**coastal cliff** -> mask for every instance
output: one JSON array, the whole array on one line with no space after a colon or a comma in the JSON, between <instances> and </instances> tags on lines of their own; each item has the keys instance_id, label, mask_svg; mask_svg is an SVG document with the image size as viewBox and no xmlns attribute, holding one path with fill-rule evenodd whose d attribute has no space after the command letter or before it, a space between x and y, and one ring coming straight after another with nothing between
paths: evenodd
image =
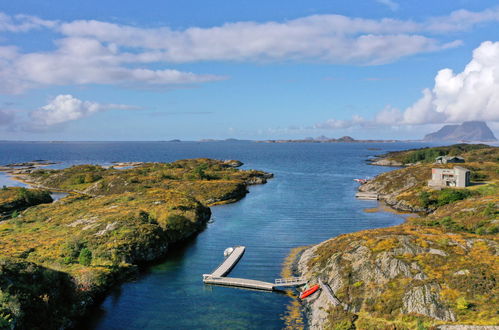
<instances>
[{"instance_id":1,"label":"coastal cliff","mask_svg":"<svg viewBox=\"0 0 499 330\"><path fill-rule=\"evenodd\" d=\"M247 185L265 183L272 174L259 171L234 169L241 164L236 161L226 162L208 159L192 159L168 163L140 163L125 169L109 168L93 165L80 165L60 170L38 169L13 173L21 180L41 188L68 192L69 196L50 204L41 204L16 213L0 223L0 324L0 328L35 328L53 329L64 328L74 325L74 321L85 313L88 307L99 301L111 286L130 278L143 263L155 261L165 256L172 244L180 242L202 230L210 218L211 212L208 205L234 202L247 195Z\"/></svg>"},{"instance_id":2,"label":"coastal cliff","mask_svg":"<svg viewBox=\"0 0 499 330\"><path fill-rule=\"evenodd\" d=\"M499 245L496 239L465 234L452 234L441 230L404 225L391 228L342 235L306 250L302 255L298 264L299 272L313 283L317 282L319 277L331 287L341 304L335 307L323 291L305 301L309 323L312 329L334 328L341 329L413 329L419 326L429 327L448 323L497 325L499 321L495 309L497 305L496 282Z\"/></svg>"},{"instance_id":3,"label":"coastal cliff","mask_svg":"<svg viewBox=\"0 0 499 330\"><path fill-rule=\"evenodd\" d=\"M464 164L474 172L475 184L468 189L453 189L431 190L426 187L433 165L424 162L382 174L362 186L359 190L379 193L382 201L399 210L420 212L421 216L408 218L403 225L342 235L304 250L296 261L296 273L309 279L309 283L325 282L330 287L335 300L323 290L302 301L310 329L426 329L438 327L448 324L499 325L496 307L499 303L497 282L499 259L498 221L499 213L499 148L492 147L480 148L473 149L472 163ZM422 151L408 151L396 155L405 157ZM434 154L436 150L424 150L423 154Z\"/></svg>"}]
</instances>

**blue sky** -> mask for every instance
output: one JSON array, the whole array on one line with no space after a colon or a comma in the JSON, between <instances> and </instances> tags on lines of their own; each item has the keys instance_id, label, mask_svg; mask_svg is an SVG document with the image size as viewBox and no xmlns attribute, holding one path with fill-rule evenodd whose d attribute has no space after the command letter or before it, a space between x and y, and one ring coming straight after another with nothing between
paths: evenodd
<instances>
[{"instance_id":1,"label":"blue sky","mask_svg":"<svg viewBox=\"0 0 499 330\"><path fill-rule=\"evenodd\" d=\"M414 1L378 0L346 1L98 1L24 1L0 4L0 140L153 140L218 138L266 139L271 138L298 138L323 135L334 137L348 135L358 138L419 138L445 124L473 120L486 120L497 135L499 127L499 9L497 1Z\"/></svg>"}]
</instances>

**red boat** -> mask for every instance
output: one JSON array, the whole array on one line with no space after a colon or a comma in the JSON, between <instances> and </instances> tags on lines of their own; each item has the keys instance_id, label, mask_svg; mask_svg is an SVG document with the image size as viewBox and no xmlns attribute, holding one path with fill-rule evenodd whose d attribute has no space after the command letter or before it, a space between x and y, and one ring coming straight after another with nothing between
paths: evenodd
<instances>
[{"instance_id":1,"label":"red boat","mask_svg":"<svg viewBox=\"0 0 499 330\"><path fill-rule=\"evenodd\" d=\"M302 292L299 297L301 298L299 299L303 299L309 296L314 293L319 289L319 285L317 284L314 285L308 289Z\"/></svg>"}]
</instances>

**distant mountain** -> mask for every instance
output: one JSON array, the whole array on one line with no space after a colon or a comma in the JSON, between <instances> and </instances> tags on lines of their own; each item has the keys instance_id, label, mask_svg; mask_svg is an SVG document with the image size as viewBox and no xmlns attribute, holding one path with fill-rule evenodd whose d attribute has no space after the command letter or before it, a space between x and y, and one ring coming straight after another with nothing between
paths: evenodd
<instances>
[{"instance_id":1,"label":"distant mountain","mask_svg":"<svg viewBox=\"0 0 499 330\"><path fill-rule=\"evenodd\" d=\"M479 121L467 121L469 122L464 122L460 125L446 125L442 127L439 131L432 133L428 134L424 137L424 141L482 141L486 142L491 141L498 141L490 129L485 122Z\"/></svg>"}]
</instances>

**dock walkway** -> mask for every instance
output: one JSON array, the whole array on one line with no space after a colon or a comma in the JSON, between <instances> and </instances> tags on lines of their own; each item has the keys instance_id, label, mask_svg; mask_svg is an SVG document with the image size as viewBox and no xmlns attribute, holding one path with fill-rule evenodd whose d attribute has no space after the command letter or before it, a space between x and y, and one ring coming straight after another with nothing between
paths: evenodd
<instances>
[{"instance_id":1,"label":"dock walkway","mask_svg":"<svg viewBox=\"0 0 499 330\"><path fill-rule=\"evenodd\" d=\"M355 195L355 197L359 199L372 200L379 200L379 194L375 192L357 192Z\"/></svg>"},{"instance_id":2,"label":"dock walkway","mask_svg":"<svg viewBox=\"0 0 499 330\"><path fill-rule=\"evenodd\" d=\"M228 274L241 258L245 251L245 247L243 246L236 246L233 251L216 270L212 272L211 276L214 277L222 277Z\"/></svg>"},{"instance_id":3,"label":"dock walkway","mask_svg":"<svg viewBox=\"0 0 499 330\"><path fill-rule=\"evenodd\" d=\"M225 277L233 268L241 258L245 251L245 246L236 246L229 256L210 274L203 274L203 282L207 284L211 284L244 288L272 291L280 287L288 287L302 285L306 283L305 279L300 277L296 278L282 279L276 279L274 283L260 281L249 279Z\"/></svg>"},{"instance_id":4,"label":"dock walkway","mask_svg":"<svg viewBox=\"0 0 499 330\"><path fill-rule=\"evenodd\" d=\"M274 287L273 283L266 282L255 280L239 278L223 277L206 277L203 281L208 284L213 284L227 286L231 286L245 288L263 290L269 291L273 291Z\"/></svg>"}]
</instances>

